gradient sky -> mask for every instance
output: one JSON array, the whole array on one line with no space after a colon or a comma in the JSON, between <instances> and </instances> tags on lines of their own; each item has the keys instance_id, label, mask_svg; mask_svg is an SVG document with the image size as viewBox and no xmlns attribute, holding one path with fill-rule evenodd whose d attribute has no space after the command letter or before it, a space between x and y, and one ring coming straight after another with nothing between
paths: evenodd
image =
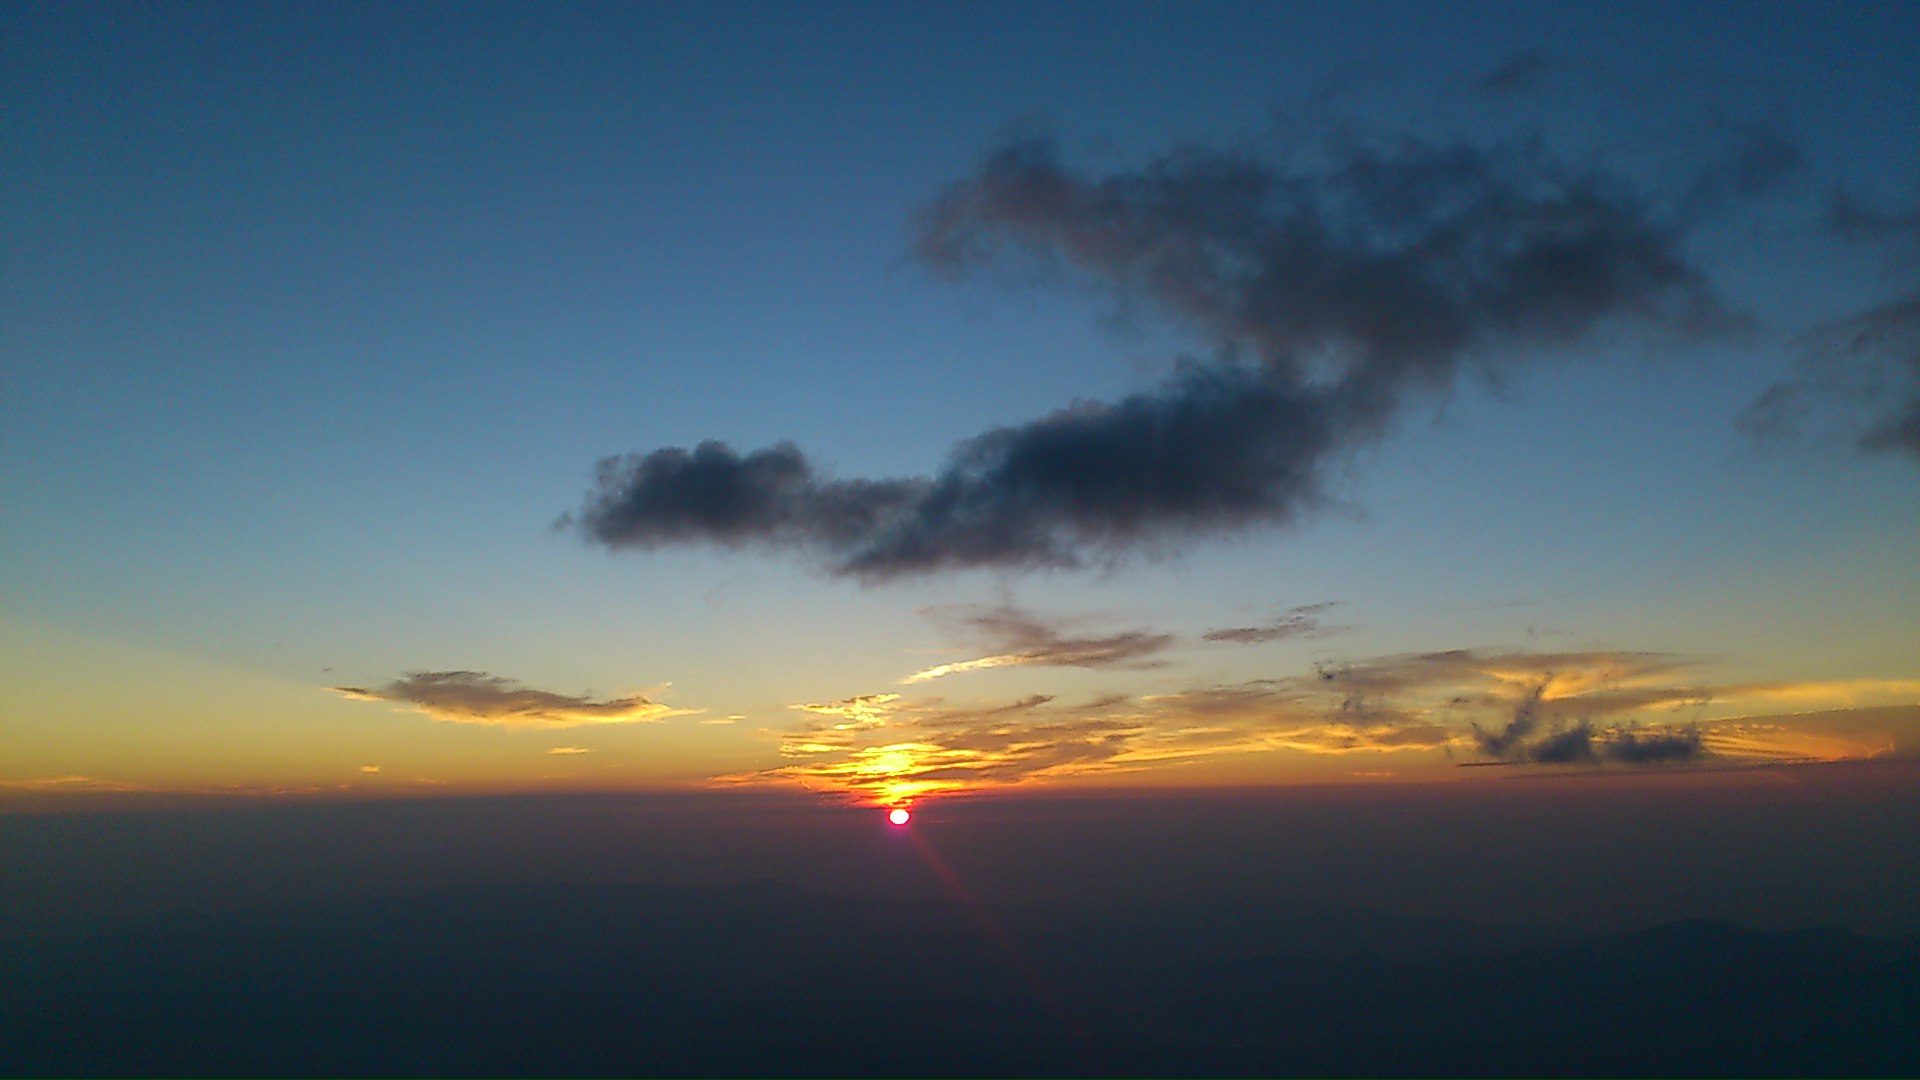
<instances>
[{"instance_id":1,"label":"gradient sky","mask_svg":"<svg viewBox=\"0 0 1920 1080\"><path fill-rule=\"evenodd\" d=\"M1714 769L1920 754L1920 6L1878 5L113 5L10 3L0 15L4 283L0 308L0 790L17 806L114 791L374 794L806 785L824 798L886 804L1015 787L1480 781L1522 770ZM1225 422L1167 424L1207 380ZM942 482L986 510L942 517ZM635 457L713 441L706 457Z\"/></svg>"}]
</instances>

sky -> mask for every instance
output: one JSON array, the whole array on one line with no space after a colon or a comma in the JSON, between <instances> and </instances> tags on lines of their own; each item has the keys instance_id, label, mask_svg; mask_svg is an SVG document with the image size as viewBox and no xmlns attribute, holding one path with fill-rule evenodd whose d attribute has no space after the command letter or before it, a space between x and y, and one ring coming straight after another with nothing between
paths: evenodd
<instances>
[{"instance_id":1,"label":"sky","mask_svg":"<svg viewBox=\"0 0 1920 1080\"><path fill-rule=\"evenodd\" d=\"M0 12L0 214L0 808L43 810L171 798L380 799L521 793L712 792L915 809L1049 792L1451 784L1466 792L1527 776L1686 783L1920 758L1920 9L1912 5L1470 4L17 5Z\"/></svg>"}]
</instances>

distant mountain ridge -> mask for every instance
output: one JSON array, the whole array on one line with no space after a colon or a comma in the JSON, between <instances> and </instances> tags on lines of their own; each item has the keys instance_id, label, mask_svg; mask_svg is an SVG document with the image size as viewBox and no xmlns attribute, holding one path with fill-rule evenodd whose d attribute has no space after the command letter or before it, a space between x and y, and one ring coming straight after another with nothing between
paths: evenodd
<instances>
[{"instance_id":1,"label":"distant mountain ridge","mask_svg":"<svg viewBox=\"0 0 1920 1080\"><path fill-rule=\"evenodd\" d=\"M955 902L844 899L762 881L703 888L650 885L518 884L450 888L415 897L279 905L217 915L179 914L78 942L8 946L0 955L0 1058L18 1075L823 1075L1435 1075L1913 1075L1920 1071L1920 943L1819 928L1770 933L1702 919L1579 941L1537 930L1502 937L1456 923L1289 911L1242 905L1112 912L983 911ZM1450 937L1427 949L1405 947L1422 932Z\"/></svg>"}]
</instances>

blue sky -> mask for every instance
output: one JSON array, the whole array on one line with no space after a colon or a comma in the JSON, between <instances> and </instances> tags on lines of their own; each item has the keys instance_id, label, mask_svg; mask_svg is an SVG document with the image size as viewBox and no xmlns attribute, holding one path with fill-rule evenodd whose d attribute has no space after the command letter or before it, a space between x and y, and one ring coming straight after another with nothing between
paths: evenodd
<instances>
[{"instance_id":1,"label":"blue sky","mask_svg":"<svg viewBox=\"0 0 1920 1080\"><path fill-rule=\"evenodd\" d=\"M1308 713L1316 670L1359 670L1447 649L1528 658L1474 693L1496 723L1535 680L1567 679L1576 654L1616 681L1656 680L1632 655L1661 655L1689 708L1601 718L1666 729L1843 708L1905 708L1873 729L1910 753L1920 692L1914 454L1852 446L1859 402L1823 398L1798 438L1757 438L1737 421L1770 387L1805 379L1818 328L1912 292L1912 235L1867 244L1829 227L1836 198L1893 221L1911 212L1920 185L1920 15L1913 5L14 5L4 15L4 296L0 297L0 611L11 650L0 696L10 748L1 780L106 787L337 787L401 777L477 785L702 783L715 776L835 782L781 771L812 759L793 750L811 716L797 707L894 692L910 745L939 744L926 709L972 716L1040 694L1077 722L1134 725L1130 753L1194 719L1163 719L1182 695L1265 680ZM1002 567L910 576L877 584L820 573L804 550L608 549L555 524L592 486L595 462L718 438L743 453L791 440L834 477L927 476L958 443L1075 403L1151 392L1183 356L1205 359L1220 345L1204 329L1072 268L1048 273L1015 257L951 281L916 254L916 232L939 197L1012 137L1048 137L1070 169L1120 176L1190 146L1244 153L1264 162L1310 151L1335 135L1479 147L1533 140L1571 168L1604 169L1661 220L1741 325L1705 335L1640 325L1630 318L1512 361L1499 387L1465 374L1416 396L1328 468L1324 509L1129 551L1110 566L1073 570ZM1231 748L1232 769L1143 756L1111 781L1248 781L1323 775L1290 747ZM1682 210L1717 161L1757 131L1792 147L1792 163L1751 191ZM511 686L591 703L645 699L626 724L500 723ZM1423 746L1428 770L1473 756L1469 723L1434 682L1380 707L1453 733ZM1172 639L1134 658L1073 665L1009 630L1009 612L1054 631L1054 642L1131 632ZM1318 630L1235 648L1202 638L1319 603ZM898 683L941 661L1033 654L939 684L939 697ZM406 697L407 673L466 672L464 704ZM1869 403L1913 394L1913 364L1897 358ZM1418 771L1397 751L1341 772ZM1083 707L1114 695L1132 704L1092 719ZM1006 777L1065 780L1080 773L1014 768ZM1490 94L1484 80L1507 66L1514 92ZM1861 737L1832 755L1864 755L1885 740Z\"/></svg>"}]
</instances>

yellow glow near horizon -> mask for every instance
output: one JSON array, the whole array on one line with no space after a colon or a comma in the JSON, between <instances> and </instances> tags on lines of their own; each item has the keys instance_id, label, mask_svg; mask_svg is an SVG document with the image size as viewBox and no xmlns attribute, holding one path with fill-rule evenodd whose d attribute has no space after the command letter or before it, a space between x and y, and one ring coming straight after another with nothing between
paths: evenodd
<instances>
[{"instance_id":1,"label":"yellow glow near horizon","mask_svg":"<svg viewBox=\"0 0 1920 1080\"><path fill-rule=\"evenodd\" d=\"M542 725L435 722L401 702L374 709L318 685L223 666L166 651L0 618L0 644L12 663L0 689L9 753L0 766L0 795L11 801L154 794L313 795L344 798L529 790L630 790L698 785L799 785L883 808L922 798L1030 785L1321 783L1390 769L1400 779L1438 777L1480 754L1471 725L1498 731L1551 667L1556 673L1540 697L1543 726L1592 723L1597 746L1621 732L1699 731L1706 749L1727 764L1920 755L1920 679L1872 679L1699 683L1676 662L1633 654L1402 654L1355 667L1357 692L1312 674L1167 692L1076 699L1039 693L971 700L882 693L784 706L790 719L778 725L709 724L708 700L654 722L585 723L559 738ZM468 706L583 710L593 720L628 719L660 707L649 699L590 700L468 678L456 686ZM1774 712L1782 703L1827 711ZM745 721L765 705L726 714Z\"/></svg>"}]
</instances>

